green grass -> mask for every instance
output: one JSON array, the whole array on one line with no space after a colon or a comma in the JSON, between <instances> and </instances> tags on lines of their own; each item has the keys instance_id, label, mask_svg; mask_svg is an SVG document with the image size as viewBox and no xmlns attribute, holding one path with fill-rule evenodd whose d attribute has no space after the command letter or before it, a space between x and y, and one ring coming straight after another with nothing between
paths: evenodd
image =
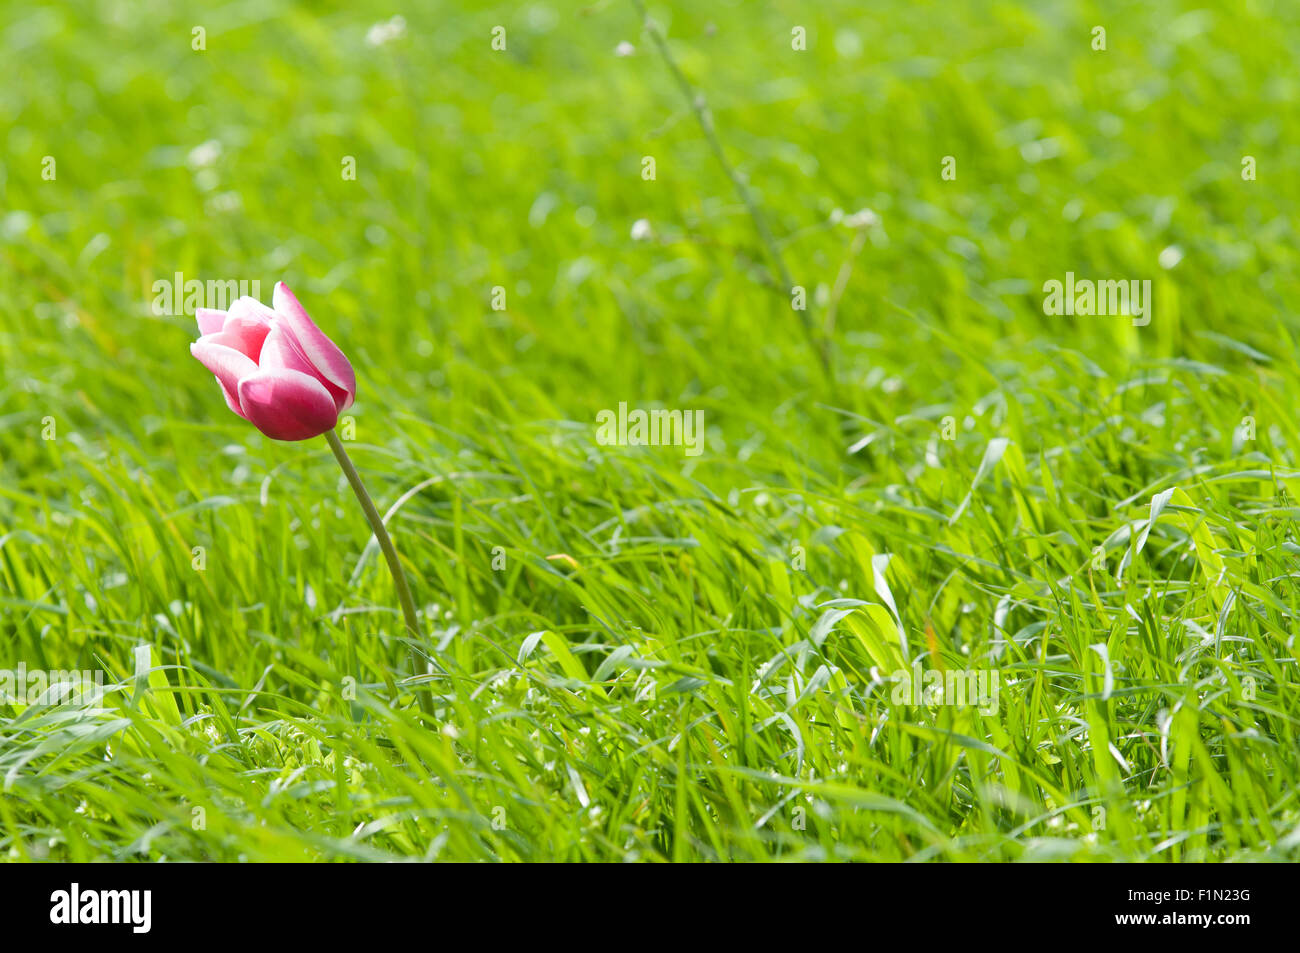
<instances>
[{"instance_id":1,"label":"green grass","mask_svg":"<svg viewBox=\"0 0 1300 953\"><path fill-rule=\"evenodd\" d=\"M705 95L728 159L748 184L809 311L797 315L746 208L630 3L420 6L401 40L374 49L364 35L390 8L277 3L0 5L0 481L0 669L103 669L112 691L101 705L0 704L0 855L15 860L1296 860L1300 854L1300 727L1296 315L1300 11L1282 3L877 3L651 5L687 80ZM212 378L188 355L192 318L151 314L152 282L173 276L287 282L354 362L361 385L350 452L391 524L438 664L413 682L393 585L324 440L279 445L228 413ZM598 445L595 415L620 403L704 410L706 451ZM1065 276L1152 279L1153 321L1044 315L1042 283ZM894 704L886 678L907 656L932 669L996 669L998 709ZM832 220L867 206L881 224L860 232ZM800 317L826 342L833 374L824 374ZM205 168L186 157L213 139L221 150ZM437 720L423 722L415 693L431 693ZM653 241L629 239L638 218L653 223ZM793 25L807 27L808 51L790 50ZM494 25L507 26L507 51L490 50ZM1096 24L1107 26L1107 51L1089 48ZM1152 499L1177 486L1154 520Z\"/></svg>"}]
</instances>

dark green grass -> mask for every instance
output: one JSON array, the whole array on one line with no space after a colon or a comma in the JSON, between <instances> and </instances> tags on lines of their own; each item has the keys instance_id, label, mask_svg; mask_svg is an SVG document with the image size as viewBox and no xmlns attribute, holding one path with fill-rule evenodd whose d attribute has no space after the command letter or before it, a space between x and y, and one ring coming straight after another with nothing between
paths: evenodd
<instances>
[{"instance_id":1,"label":"dark green grass","mask_svg":"<svg viewBox=\"0 0 1300 953\"><path fill-rule=\"evenodd\" d=\"M752 190L832 362L825 374L749 214L629 3L419 6L400 41L372 49L365 30L394 11L339 4L0 6L0 538L0 668L103 669L116 690L100 705L0 706L0 855L15 859L899 859L1295 860L1300 844L1297 647L1297 198L1297 12L1285 4L890 3L651 6L687 79L705 96L729 160ZM360 385L351 452L383 511L418 485L391 520L438 664L412 682L392 584L324 441L276 445L227 412L212 378L188 355L192 318L151 315L152 282L173 276L287 281L354 361ZM894 704L885 678L904 658L883 592L896 602L908 653L932 669L996 668L998 711ZM595 414L620 403L704 410L706 452L598 446ZM1153 321L1043 315L1042 283L1075 275L1153 280ZM863 233L832 220L866 206L881 222ZM434 695L437 723L422 723L414 692ZM221 152L203 169L186 157L212 139ZM790 50L792 26L807 27L808 51ZM507 51L490 50L494 25L507 26ZM1179 487L1149 527L1153 497ZM1089 48L1096 24L1107 27L1107 51ZM643 217L656 238L629 239Z\"/></svg>"}]
</instances>

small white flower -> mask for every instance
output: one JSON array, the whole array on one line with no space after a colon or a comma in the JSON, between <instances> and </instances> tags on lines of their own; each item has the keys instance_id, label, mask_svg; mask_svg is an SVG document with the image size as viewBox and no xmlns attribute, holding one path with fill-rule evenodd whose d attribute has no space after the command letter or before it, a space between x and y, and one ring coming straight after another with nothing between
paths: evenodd
<instances>
[{"instance_id":1,"label":"small white flower","mask_svg":"<svg viewBox=\"0 0 1300 953\"><path fill-rule=\"evenodd\" d=\"M1177 266L1183 258L1183 252L1179 246L1175 245L1171 245L1163 249L1159 254L1158 261L1160 266L1167 270L1171 269Z\"/></svg>"},{"instance_id":2,"label":"small white flower","mask_svg":"<svg viewBox=\"0 0 1300 953\"><path fill-rule=\"evenodd\" d=\"M850 228L862 228L873 227L879 224L880 220L878 215L872 210L868 208L863 208L843 219L843 224Z\"/></svg>"},{"instance_id":3,"label":"small white flower","mask_svg":"<svg viewBox=\"0 0 1300 953\"><path fill-rule=\"evenodd\" d=\"M635 241L641 241L648 240L653 236L653 231L649 220L643 218L635 221L632 226L631 231L631 239Z\"/></svg>"},{"instance_id":4,"label":"small white flower","mask_svg":"<svg viewBox=\"0 0 1300 953\"><path fill-rule=\"evenodd\" d=\"M615 48L615 55L619 57L629 57L635 54L636 50L633 44L627 41L620 41Z\"/></svg>"},{"instance_id":5,"label":"small white flower","mask_svg":"<svg viewBox=\"0 0 1300 953\"><path fill-rule=\"evenodd\" d=\"M192 169L202 169L215 163L220 156L222 150L220 142L216 140L209 140L197 146L188 153L187 162Z\"/></svg>"},{"instance_id":6,"label":"small white flower","mask_svg":"<svg viewBox=\"0 0 1300 953\"><path fill-rule=\"evenodd\" d=\"M242 206L242 198L238 192L227 191L213 195L206 206L209 211L217 213L234 212L239 211Z\"/></svg>"},{"instance_id":7,"label":"small white flower","mask_svg":"<svg viewBox=\"0 0 1300 953\"><path fill-rule=\"evenodd\" d=\"M382 21L371 26L366 35L366 42L372 46L379 46L403 36L406 28L406 20L400 15L396 15L387 21Z\"/></svg>"}]
</instances>

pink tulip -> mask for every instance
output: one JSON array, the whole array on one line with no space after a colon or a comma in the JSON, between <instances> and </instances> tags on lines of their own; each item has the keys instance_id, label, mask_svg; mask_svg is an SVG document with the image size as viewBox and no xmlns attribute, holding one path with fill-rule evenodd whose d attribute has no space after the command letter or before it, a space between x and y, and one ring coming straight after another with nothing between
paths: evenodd
<instances>
[{"instance_id":1,"label":"pink tulip","mask_svg":"<svg viewBox=\"0 0 1300 953\"><path fill-rule=\"evenodd\" d=\"M249 296L235 300L228 312L198 308L196 315L201 337L191 345L191 354L217 377L229 408L274 440L299 441L323 435L330 446L369 523L392 575L407 630L413 675L429 674L419 650L423 638L413 597L396 550L381 517L334 428L340 413L354 403L356 384L354 369L338 347L317 327L289 289L282 282L275 285L272 310ZM432 697L428 691L416 691L420 707L429 720L434 714Z\"/></svg>"},{"instance_id":2,"label":"pink tulip","mask_svg":"<svg viewBox=\"0 0 1300 953\"><path fill-rule=\"evenodd\" d=\"M339 348L316 326L288 287L281 282L274 287L272 310L249 296L235 300L228 312L201 308L196 313L201 338L190 346L192 355L217 377L229 408L273 440L300 441L321 435L334 429L340 413L353 404L357 389L353 368Z\"/></svg>"}]
</instances>

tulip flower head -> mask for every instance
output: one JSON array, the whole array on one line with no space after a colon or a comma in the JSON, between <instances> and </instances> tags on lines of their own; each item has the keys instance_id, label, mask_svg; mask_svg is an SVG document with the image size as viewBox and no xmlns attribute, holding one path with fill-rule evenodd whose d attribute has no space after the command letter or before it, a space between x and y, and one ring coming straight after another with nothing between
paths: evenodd
<instances>
[{"instance_id":1,"label":"tulip flower head","mask_svg":"<svg viewBox=\"0 0 1300 953\"><path fill-rule=\"evenodd\" d=\"M353 404L357 385L352 365L337 346L315 324L287 286L281 282L275 285L272 309L249 297L238 298L227 311L199 308L196 313L201 338L190 346L192 355L217 377L229 408L267 436L277 440L300 441L327 433L335 427L340 413Z\"/></svg>"}]
</instances>

